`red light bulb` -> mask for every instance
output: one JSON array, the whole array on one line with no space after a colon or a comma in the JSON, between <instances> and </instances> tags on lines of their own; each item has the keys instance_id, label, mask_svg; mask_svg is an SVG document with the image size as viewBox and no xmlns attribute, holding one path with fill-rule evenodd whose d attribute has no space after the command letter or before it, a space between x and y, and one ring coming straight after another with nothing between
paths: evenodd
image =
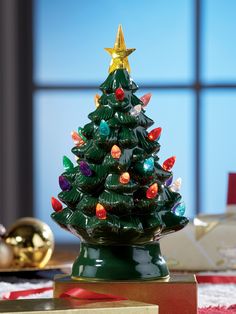
<instances>
[{"instance_id":1,"label":"red light bulb","mask_svg":"<svg viewBox=\"0 0 236 314\"><path fill-rule=\"evenodd\" d=\"M169 158L164 161L163 166L162 166L164 170L169 171L171 170L175 163L176 159L176 158L177 157L173 156Z\"/></svg>"},{"instance_id":2,"label":"red light bulb","mask_svg":"<svg viewBox=\"0 0 236 314\"><path fill-rule=\"evenodd\" d=\"M146 192L146 196L148 199L152 199L155 198L158 192L158 187L157 183L155 183L151 185Z\"/></svg>"},{"instance_id":3,"label":"red light bulb","mask_svg":"<svg viewBox=\"0 0 236 314\"><path fill-rule=\"evenodd\" d=\"M115 92L115 96L118 101L123 101L123 100L125 96L124 90L121 88L117 88Z\"/></svg>"},{"instance_id":4,"label":"red light bulb","mask_svg":"<svg viewBox=\"0 0 236 314\"><path fill-rule=\"evenodd\" d=\"M104 207L104 206L99 203L96 205L96 215L98 219L100 219L105 220L106 218L106 213L107 213Z\"/></svg>"},{"instance_id":5,"label":"red light bulb","mask_svg":"<svg viewBox=\"0 0 236 314\"><path fill-rule=\"evenodd\" d=\"M160 127L156 128L149 132L148 135L149 140L154 141L159 139L162 131L162 129L163 128Z\"/></svg>"},{"instance_id":6,"label":"red light bulb","mask_svg":"<svg viewBox=\"0 0 236 314\"><path fill-rule=\"evenodd\" d=\"M53 197L51 197L51 204L54 210L54 211L58 212L62 210L63 208L62 204L55 198Z\"/></svg>"},{"instance_id":7,"label":"red light bulb","mask_svg":"<svg viewBox=\"0 0 236 314\"><path fill-rule=\"evenodd\" d=\"M151 98L152 94L150 93L144 95L139 99L142 101L143 105L143 107L146 107L148 104Z\"/></svg>"}]
</instances>

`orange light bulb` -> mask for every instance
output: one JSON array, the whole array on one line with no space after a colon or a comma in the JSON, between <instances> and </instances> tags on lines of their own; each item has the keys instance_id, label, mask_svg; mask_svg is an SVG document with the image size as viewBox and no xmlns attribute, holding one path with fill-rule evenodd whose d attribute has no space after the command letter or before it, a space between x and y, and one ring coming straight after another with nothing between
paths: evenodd
<instances>
[{"instance_id":1,"label":"orange light bulb","mask_svg":"<svg viewBox=\"0 0 236 314\"><path fill-rule=\"evenodd\" d=\"M94 100L96 108L98 108L100 105L98 100L99 100L100 97L97 93L94 97Z\"/></svg>"},{"instance_id":2,"label":"orange light bulb","mask_svg":"<svg viewBox=\"0 0 236 314\"><path fill-rule=\"evenodd\" d=\"M119 176L119 181L121 184L125 184L129 183L130 179L130 176L128 172L123 172L125 173L121 174L120 178Z\"/></svg>"},{"instance_id":3,"label":"orange light bulb","mask_svg":"<svg viewBox=\"0 0 236 314\"><path fill-rule=\"evenodd\" d=\"M162 166L164 170L169 171L171 170L174 165L176 160L176 156L173 156L164 161L163 166Z\"/></svg>"},{"instance_id":4,"label":"orange light bulb","mask_svg":"<svg viewBox=\"0 0 236 314\"><path fill-rule=\"evenodd\" d=\"M104 206L99 203L96 205L96 215L98 219L104 220L108 217L106 217L106 213L107 213L104 207Z\"/></svg>"},{"instance_id":5,"label":"orange light bulb","mask_svg":"<svg viewBox=\"0 0 236 314\"><path fill-rule=\"evenodd\" d=\"M119 159L121 155L121 151L119 147L117 145L113 145L111 151L111 156L115 159Z\"/></svg>"},{"instance_id":6,"label":"orange light bulb","mask_svg":"<svg viewBox=\"0 0 236 314\"><path fill-rule=\"evenodd\" d=\"M71 134L72 140L73 140L75 145L79 146L84 144L85 143L83 139L81 137L76 131L72 131Z\"/></svg>"},{"instance_id":7,"label":"orange light bulb","mask_svg":"<svg viewBox=\"0 0 236 314\"><path fill-rule=\"evenodd\" d=\"M146 196L148 199L152 199L155 198L158 192L158 187L157 183L152 184L149 188L148 188L146 192Z\"/></svg>"}]
</instances>

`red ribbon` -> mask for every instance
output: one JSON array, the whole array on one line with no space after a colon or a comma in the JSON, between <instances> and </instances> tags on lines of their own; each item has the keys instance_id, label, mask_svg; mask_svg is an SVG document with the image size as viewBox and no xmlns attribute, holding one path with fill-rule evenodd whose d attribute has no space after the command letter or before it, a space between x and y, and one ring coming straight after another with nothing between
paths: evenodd
<instances>
[{"instance_id":1,"label":"red ribbon","mask_svg":"<svg viewBox=\"0 0 236 314\"><path fill-rule=\"evenodd\" d=\"M109 294L105 294L99 293L92 291L80 288L73 288L60 295L60 298L63 298L70 297L82 300L95 300L99 301L104 300L118 301L123 300L127 300L127 298L116 296Z\"/></svg>"},{"instance_id":2,"label":"red ribbon","mask_svg":"<svg viewBox=\"0 0 236 314\"><path fill-rule=\"evenodd\" d=\"M200 283L220 284L225 284L234 283L235 285L236 281L236 276L217 275L196 275L197 282Z\"/></svg>"},{"instance_id":3,"label":"red ribbon","mask_svg":"<svg viewBox=\"0 0 236 314\"><path fill-rule=\"evenodd\" d=\"M53 290L53 288L51 287L47 287L45 288L30 289L26 290L14 291L8 292L6 293L2 296L3 300L15 300L21 297L25 297L29 296L33 294L39 294L44 292L47 291Z\"/></svg>"},{"instance_id":4,"label":"red ribbon","mask_svg":"<svg viewBox=\"0 0 236 314\"><path fill-rule=\"evenodd\" d=\"M101 301L105 302L114 301L127 300L127 298L116 296L109 294L104 294L80 288L74 288L67 291L60 295L60 298L66 298L70 297L76 299L85 301L89 301L88 303L98 302ZM15 300L21 297L25 297L29 296L33 294L39 294L44 292L47 291L53 290L52 286L46 288L30 289L26 290L14 291L7 293L4 294L3 297L4 300Z\"/></svg>"},{"instance_id":5,"label":"red ribbon","mask_svg":"<svg viewBox=\"0 0 236 314\"><path fill-rule=\"evenodd\" d=\"M212 307L202 308L198 309L198 314L235 314L236 312L236 304L235 304L228 307Z\"/></svg>"}]
</instances>

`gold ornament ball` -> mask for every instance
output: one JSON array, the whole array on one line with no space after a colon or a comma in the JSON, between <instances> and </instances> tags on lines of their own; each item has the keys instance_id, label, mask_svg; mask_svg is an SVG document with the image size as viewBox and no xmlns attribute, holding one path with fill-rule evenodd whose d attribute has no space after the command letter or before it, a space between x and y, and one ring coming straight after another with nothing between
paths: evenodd
<instances>
[{"instance_id":1,"label":"gold ornament ball","mask_svg":"<svg viewBox=\"0 0 236 314\"><path fill-rule=\"evenodd\" d=\"M43 222L39 220L34 218L30 218L26 217L18 220L9 228L4 238L5 242L13 248L14 256L14 265L17 267L34 267L43 268L49 261L53 252L54 246L54 237L52 232L49 226Z\"/></svg>"},{"instance_id":2,"label":"gold ornament ball","mask_svg":"<svg viewBox=\"0 0 236 314\"><path fill-rule=\"evenodd\" d=\"M7 244L2 240L0 240L0 269L9 268L11 265L13 261L13 250L11 246Z\"/></svg>"}]
</instances>

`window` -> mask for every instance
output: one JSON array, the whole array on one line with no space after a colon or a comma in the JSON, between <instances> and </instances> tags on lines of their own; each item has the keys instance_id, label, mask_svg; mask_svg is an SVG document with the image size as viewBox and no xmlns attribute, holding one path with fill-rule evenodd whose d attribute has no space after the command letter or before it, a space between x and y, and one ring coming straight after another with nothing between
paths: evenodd
<instances>
[{"instance_id":1,"label":"window","mask_svg":"<svg viewBox=\"0 0 236 314\"><path fill-rule=\"evenodd\" d=\"M70 152L73 144L70 138L70 131L86 123L88 113L94 110L93 96L99 92L98 87L106 79L110 57L102 48L113 46L118 23L123 25L127 47L138 49L129 57L133 79L141 87L136 95L141 96L147 92L151 92L153 96L146 113L155 120L155 125L163 127L160 156L162 161L172 155L177 155L177 163L173 170L175 178L181 176L183 180L182 194L187 206L187 215L192 217L198 212L223 212L225 204L227 171L235 171L235 154L231 154L233 146L233 116L235 112L236 76L235 46L230 35L236 24L233 14L236 8L235 0L208 0L150 1L122 0L118 1L110 0L93 1L71 0L35 0L34 5L34 162L35 176L34 187L36 216L50 224L60 242L75 239L70 235L64 236L54 222L50 222L50 197L57 194L59 190L57 179L62 172L62 156L67 155L73 158ZM221 192L215 197L217 188Z\"/></svg>"}]
</instances>

